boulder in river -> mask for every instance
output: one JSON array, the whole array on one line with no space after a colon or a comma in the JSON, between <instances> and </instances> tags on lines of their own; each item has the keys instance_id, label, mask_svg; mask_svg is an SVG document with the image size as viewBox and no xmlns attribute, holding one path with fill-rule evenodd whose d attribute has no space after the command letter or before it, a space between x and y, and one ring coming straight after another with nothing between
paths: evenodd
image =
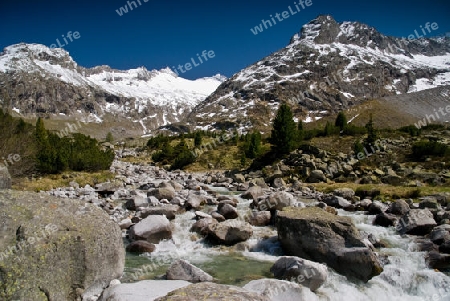
<instances>
[{"instance_id":1,"label":"boulder in river","mask_svg":"<svg viewBox=\"0 0 450 301\"><path fill-rule=\"evenodd\" d=\"M158 243L164 239L170 239L172 236L172 231L170 221L165 217L167 216L160 215L156 216L149 216L133 226L129 232L130 239L135 240L145 240L151 243Z\"/></svg>"},{"instance_id":2,"label":"boulder in river","mask_svg":"<svg viewBox=\"0 0 450 301\"><path fill-rule=\"evenodd\" d=\"M272 279L260 279L258 280L253 280L246 284L243 288L249 291L260 294L262 297L266 297L270 301L288 301L293 300L297 301L308 300L312 300L316 299L316 295L307 288L303 286L296 283L282 280Z\"/></svg>"},{"instance_id":3,"label":"boulder in river","mask_svg":"<svg viewBox=\"0 0 450 301\"><path fill-rule=\"evenodd\" d=\"M233 245L237 243L245 241L249 239L253 233L251 225L245 222L236 220L227 220L220 223L215 224L211 224L208 228L208 234L207 238L212 241L220 244L229 245Z\"/></svg>"},{"instance_id":4,"label":"boulder in river","mask_svg":"<svg viewBox=\"0 0 450 301\"><path fill-rule=\"evenodd\" d=\"M215 279L210 275L199 268L191 264L185 260L180 259L173 263L169 268L166 273L166 278L169 280L183 280L195 283L202 282L210 282Z\"/></svg>"},{"instance_id":5,"label":"boulder in river","mask_svg":"<svg viewBox=\"0 0 450 301\"><path fill-rule=\"evenodd\" d=\"M379 260L372 250L367 247L362 240L360 234L349 217L336 216L316 207L300 208L293 208L289 207L278 213L277 218L277 222L278 236L283 249L287 255L291 255L326 264L341 274L359 279L367 282L374 276L379 275L383 270Z\"/></svg>"},{"instance_id":6,"label":"boulder in river","mask_svg":"<svg viewBox=\"0 0 450 301\"><path fill-rule=\"evenodd\" d=\"M206 300L241 301L268 301L269 299L258 294L236 286L225 285L208 282L201 282L203 283L192 284L186 287L181 288L171 292L165 296L157 299L154 301L189 301Z\"/></svg>"},{"instance_id":7,"label":"boulder in river","mask_svg":"<svg viewBox=\"0 0 450 301\"><path fill-rule=\"evenodd\" d=\"M433 217L433 214L427 209L412 209L401 218L397 224L396 229L400 234L421 235L425 235L430 233L433 228L437 226L437 224Z\"/></svg>"}]
</instances>

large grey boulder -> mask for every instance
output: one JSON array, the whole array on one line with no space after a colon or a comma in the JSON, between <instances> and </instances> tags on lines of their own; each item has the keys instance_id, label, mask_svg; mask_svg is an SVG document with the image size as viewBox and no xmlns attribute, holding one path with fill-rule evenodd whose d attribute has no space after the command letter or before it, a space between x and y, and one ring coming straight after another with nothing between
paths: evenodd
<instances>
[{"instance_id":1,"label":"large grey boulder","mask_svg":"<svg viewBox=\"0 0 450 301\"><path fill-rule=\"evenodd\" d=\"M301 285L291 282L282 280L272 279L260 279L258 280L253 280L246 284L243 288L247 290L258 294L266 298L271 301L291 301L314 300L317 298L315 294L308 289Z\"/></svg>"},{"instance_id":2,"label":"large grey boulder","mask_svg":"<svg viewBox=\"0 0 450 301\"><path fill-rule=\"evenodd\" d=\"M199 268L198 268L186 261L180 259L173 263L169 268L166 273L166 278L169 280L183 280L195 283L202 282L210 282L215 279L210 275Z\"/></svg>"},{"instance_id":3,"label":"large grey boulder","mask_svg":"<svg viewBox=\"0 0 450 301\"><path fill-rule=\"evenodd\" d=\"M383 270L379 261L375 254L363 242L360 234L353 224L351 219L347 217L337 216L329 213L317 207L309 207L307 208L286 208L277 214L277 222L278 236L283 249L287 255L291 255L327 264L341 274L359 279L366 282L374 276L379 275Z\"/></svg>"},{"instance_id":4,"label":"large grey boulder","mask_svg":"<svg viewBox=\"0 0 450 301\"><path fill-rule=\"evenodd\" d=\"M134 283L126 283L108 287L103 293L99 301L152 301L164 296L170 292L187 286L191 284L190 282L179 280L147 280Z\"/></svg>"},{"instance_id":5,"label":"large grey boulder","mask_svg":"<svg viewBox=\"0 0 450 301\"><path fill-rule=\"evenodd\" d=\"M220 223L215 224L211 224L208 228L208 233L207 238L212 241L221 244L227 245L231 245L235 244L239 242L245 241L250 238L253 232L251 225L245 222L236 220L227 220Z\"/></svg>"},{"instance_id":6,"label":"large grey boulder","mask_svg":"<svg viewBox=\"0 0 450 301\"><path fill-rule=\"evenodd\" d=\"M0 165L0 189L9 189L11 188L12 182L10 174L7 167L3 165Z\"/></svg>"},{"instance_id":7,"label":"large grey boulder","mask_svg":"<svg viewBox=\"0 0 450 301\"><path fill-rule=\"evenodd\" d=\"M166 296L156 299L156 301L190 301L205 300L211 301L215 300L226 301L268 301L268 298L242 288L234 286L218 284L207 282L201 282L203 283L192 284L188 286L171 292Z\"/></svg>"},{"instance_id":8,"label":"large grey boulder","mask_svg":"<svg viewBox=\"0 0 450 301\"><path fill-rule=\"evenodd\" d=\"M172 238L172 231L170 222L163 214L158 216L149 216L138 223L131 228L129 232L129 236L131 240L145 240L151 243L158 243L164 239L168 239Z\"/></svg>"},{"instance_id":9,"label":"large grey boulder","mask_svg":"<svg viewBox=\"0 0 450 301\"><path fill-rule=\"evenodd\" d=\"M437 224L433 217L433 214L427 209L412 209L402 217L397 224L396 229L400 234L421 235L425 235L430 233L433 228L437 226Z\"/></svg>"},{"instance_id":10,"label":"large grey boulder","mask_svg":"<svg viewBox=\"0 0 450 301\"><path fill-rule=\"evenodd\" d=\"M292 256L284 256L277 260L270 270L273 273L275 278L282 280L286 280L298 283L302 285L311 289L311 291L316 291L319 287L323 285L327 278L328 274L327 268L325 265L307 260L298 257Z\"/></svg>"},{"instance_id":11,"label":"large grey boulder","mask_svg":"<svg viewBox=\"0 0 450 301\"><path fill-rule=\"evenodd\" d=\"M93 205L86 204L77 200L55 198L47 195L6 190L1 190L0 195L0 216L2 224L0 228L0 300L31 300L35 301L64 300L70 301L97 295L108 285L111 280L121 277L124 268L125 256L121 231L118 225L101 209Z\"/></svg>"}]
</instances>

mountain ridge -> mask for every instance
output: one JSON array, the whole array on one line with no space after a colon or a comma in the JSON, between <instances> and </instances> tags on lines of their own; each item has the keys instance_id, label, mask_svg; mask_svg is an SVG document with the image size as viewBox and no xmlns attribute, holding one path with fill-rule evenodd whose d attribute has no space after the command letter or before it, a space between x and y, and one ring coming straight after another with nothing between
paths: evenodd
<instances>
[{"instance_id":1,"label":"mountain ridge","mask_svg":"<svg viewBox=\"0 0 450 301\"><path fill-rule=\"evenodd\" d=\"M272 119L280 103L285 102L291 103L297 120L312 121L371 99L419 91L450 84L450 41L449 37L425 38L412 41L383 35L374 28L358 22L347 22L337 23L330 15L322 15L303 26L299 32L292 36L288 45L235 74L219 86L217 90L201 103L189 114L187 121L193 128L214 128L214 124L221 124L226 121L238 125L250 121L255 127L266 131L270 125L268 121Z\"/></svg>"}]
</instances>

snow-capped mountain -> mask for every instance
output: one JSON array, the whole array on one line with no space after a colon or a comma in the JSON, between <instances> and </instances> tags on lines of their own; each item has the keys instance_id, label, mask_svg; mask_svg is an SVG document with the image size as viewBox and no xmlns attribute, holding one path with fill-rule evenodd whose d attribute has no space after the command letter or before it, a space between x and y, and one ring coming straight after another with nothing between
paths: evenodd
<instances>
[{"instance_id":1,"label":"snow-capped mountain","mask_svg":"<svg viewBox=\"0 0 450 301\"><path fill-rule=\"evenodd\" d=\"M385 36L370 26L356 22L337 23L331 16L322 15L302 27L301 31L292 37L288 46L280 50L239 72L226 81L210 96L195 108L187 119L192 125L202 128L225 122L238 125L249 120L256 126L264 128L270 125L270 120L278 108L280 102L289 102L294 108L294 112L297 118L309 122L370 99L419 91L443 85L450 85L450 38L444 36L436 38L423 38L411 41L404 39Z\"/></svg>"},{"instance_id":2,"label":"snow-capped mountain","mask_svg":"<svg viewBox=\"0 0 450 301\"><path fill-rule=\"evenodd\" d=\"M160 126L181 121L192 109L214 91L226 78L218 74L213 77L203 78L192 81L179 77L168 68L150 71L143 67L124 71L112 69L108 66L100 66L88 69L81 67L72 59L67 51L57 48L51 49L43 45L22 43L6 47L0 55L0 99L3 105L24 115L31 114L45 114L49 116L76 116L84 121L101 122L104 115L108 113L112 116L131 119L141 124L143 134Z\"/></svg>"}]
</instances>

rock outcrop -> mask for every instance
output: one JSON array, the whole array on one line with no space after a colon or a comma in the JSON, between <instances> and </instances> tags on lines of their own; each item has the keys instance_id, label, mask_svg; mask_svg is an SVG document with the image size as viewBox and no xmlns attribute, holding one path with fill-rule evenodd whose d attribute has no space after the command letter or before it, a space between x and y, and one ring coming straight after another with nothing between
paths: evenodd
<instances>
[{"instance_id":1,"label":"rock outcrop","mask_svg":"<svg viewBox=\"0 0 450 301\"><path fill-rule=\"evenodd\" d=\"M60 300L77 300L100 294L110 281L121 276L124 268L125 252L123 245L121 231L118 225L112 221L104 211L93 205L86 205L78 200L64 200L41 194L2 190L0 194L0 215L3 225L0 229L0 245L2 249L0 255L0 300L30 300L37 301Z\"/></svg>"},{"instance_id":2,"label":"rock outcrop","mask_svg":"<svg viewBox=\"0 0 450 301\"><path fill-rule=\"evenodd\" d=\"M350 218L344 217L336 216L316 207L311 207L307 208L286 208L282 211L278 213L277 220L278 236L283 249L287 255L291 255L327 264L327 265L343 275L353 277L364 281L368 281L374 276L379 275L383 270L377 256L364 244L358 231L353 224Z\"/></svg>"}]
</instances>

